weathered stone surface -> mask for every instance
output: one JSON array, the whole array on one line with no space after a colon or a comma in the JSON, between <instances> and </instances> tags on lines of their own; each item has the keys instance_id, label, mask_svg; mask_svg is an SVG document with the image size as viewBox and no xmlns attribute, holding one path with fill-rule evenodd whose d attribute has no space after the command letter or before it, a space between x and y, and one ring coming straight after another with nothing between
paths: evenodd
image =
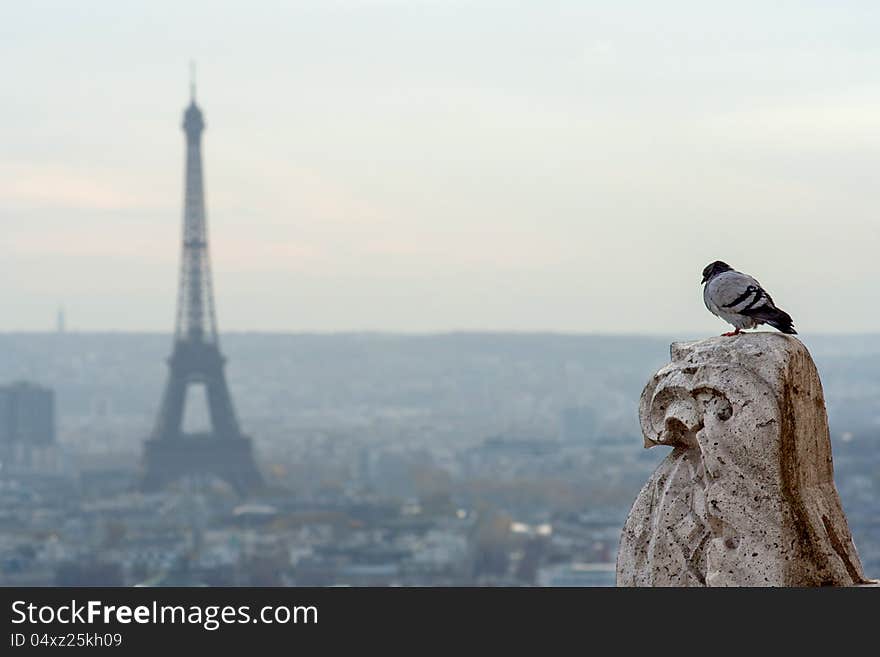
<instances>
[{"instance_id":1,"label":"weathered stone surface","mask_svg":"<svg viewBox=\"0 0 880 657\"><path fill-rule=\"evenodd\" d=\"M763 332L671 345L672 362L656 373L642 393L639 412L646 447L668 444L672 449L637 497L622 533L617 564L617 586L796 586L849 585L866 582L834 484L829 430L821 382L808 350L795 338L777 333Z\"/></svg>"}]
</instances>

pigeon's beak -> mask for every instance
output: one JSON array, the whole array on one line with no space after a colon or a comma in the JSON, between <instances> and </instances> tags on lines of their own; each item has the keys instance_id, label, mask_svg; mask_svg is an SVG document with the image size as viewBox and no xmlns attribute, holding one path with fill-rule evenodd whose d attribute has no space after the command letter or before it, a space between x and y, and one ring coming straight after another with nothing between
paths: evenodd
<instances>
[{"instance_id":1,"label":"pigeon's beak","mask_svg":"<svg viewBox=\"0 0 880 657\"><path fill-rule=\"evenodd\" d=\"M705 273L702 278L701 283L702 284L706 283L708 279L708 277Z\"/></svg>"}]
</instances>

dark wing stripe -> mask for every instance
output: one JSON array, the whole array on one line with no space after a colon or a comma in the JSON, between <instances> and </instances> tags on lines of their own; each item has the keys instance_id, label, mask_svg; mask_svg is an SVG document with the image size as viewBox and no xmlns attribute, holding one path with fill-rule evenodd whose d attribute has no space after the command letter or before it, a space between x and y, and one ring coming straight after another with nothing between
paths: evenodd
<instances>
[{"instance_id":1,"label":"dark wing stripe","mask_svg":"<svg viewBox=\"0 0 880 657\"><path fill-rule=\"evenodd\" d=\"M744 313L750 310L757 304L761 301L765 300L767 297L763 290L759 288L756 293L755 298L746 306L739 312Z\"/></svg>"},{"instance_id":2,"label":"dark wing stripe","mask_svg":"<svg viewBox=\"0 0 880 657\"><path fill-rule=\"evenodd\" d=\"M753 285L749 285L744 293L728 304L723 305L724 308L729 308L739 304L746 300L757 289Z\"/></svg>"}]
</instances>

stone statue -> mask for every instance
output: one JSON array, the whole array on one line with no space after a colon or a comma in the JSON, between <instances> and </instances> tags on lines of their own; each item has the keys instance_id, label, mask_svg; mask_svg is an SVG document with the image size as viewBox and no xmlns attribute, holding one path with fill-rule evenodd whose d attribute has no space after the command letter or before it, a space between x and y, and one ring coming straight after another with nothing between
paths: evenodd
<instances>
[{"instance_id":1,"label":"stone statue","mask_svg":"<svg viewBox=\"0 0 880 657\"><path fill-rule=\"evenodd\" d=\"M671 345L672 362L654 374L641 395L639 414L646 447L665 445L673 448L639 493L622 531L617 563L617 586L843 586L866 582L834 484L829 432L821 383L808 350L795 337L761 332Z\"/></svg>"}]
</instances>

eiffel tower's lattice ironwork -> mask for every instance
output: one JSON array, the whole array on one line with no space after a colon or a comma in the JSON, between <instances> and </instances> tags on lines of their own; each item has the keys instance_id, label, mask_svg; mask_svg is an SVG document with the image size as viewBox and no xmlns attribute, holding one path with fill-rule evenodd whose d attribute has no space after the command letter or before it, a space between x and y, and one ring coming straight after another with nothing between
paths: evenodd
<instances>
[{"instance_id":1,"label":"eiffel tower's lattice ironwork","mask_svg":"<svg viewBox=\"0 0 880 657\"><path fill-rule=\"evenodd\" d=\"M183 128L186 138L185 194L180 272L173 350L168 362L169 373L155 427L145 446L142 484L146 490L155 490L172 481L187 476L213 475L224 479L243 494L260 487L262 480L254 460L250 438L242 434L233 407L224 372L225 359L220 352L211 276L206 219L201 150L201 138L204 127L203 114L196 103L193 84L190 103L184 113ZM195 385L204 385L211 431L199 433L184 433L183 422L188 390Z\"/></svg>"}]
</instances>

